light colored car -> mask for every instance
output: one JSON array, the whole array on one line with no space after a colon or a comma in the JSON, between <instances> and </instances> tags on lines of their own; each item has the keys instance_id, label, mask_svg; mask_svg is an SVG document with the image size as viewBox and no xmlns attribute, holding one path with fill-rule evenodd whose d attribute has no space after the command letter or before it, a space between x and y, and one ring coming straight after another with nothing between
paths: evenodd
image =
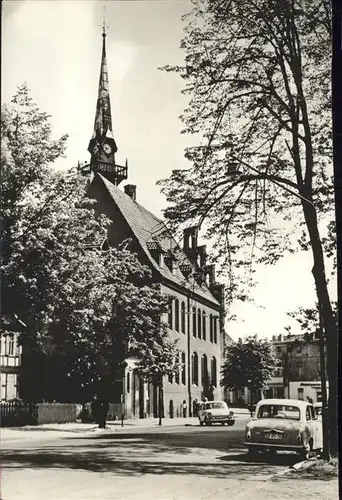
<instances>
[{"instance_id":1,"label":"light colored car","mask_svg":"<svg viewBox=\"0 0 342 500\"><path fill-rule=\"evenodd\" d=\"M201 401L198 414L199 422L201 426L206 425L211 425L215 423L219 423L223 426L226 422L230 426L234 425L235 419L233 411L230 411L228 405L223 401L207 401L202 403Z\"/></svg>"},{"instance_id":2,"label":"light colored car","mask_svg":"<svg viewBox=\"0 0 342 500\"><path fill-rule=\"evenodd\" d=\"M299 453L303 459L308 458L311 451L317 451L322 449L322 422L316 418L312 404L306 401L287 399L265 399L258 402L253 418L247 423L245 433L245 445L250 453L262 451L276 452L278 450L285 450Z\"/></svg>"},{"instance_id":3,"label":"light colored car","mask_svg":"<svg viewBox=\"0 0 342 500\"><path fill-rule=\"evenodd\" d=\"M313 404L314 408L314 411L317 418L317 419L322 420L322 402L317 402Z\"/></svg>"}]
</instances>

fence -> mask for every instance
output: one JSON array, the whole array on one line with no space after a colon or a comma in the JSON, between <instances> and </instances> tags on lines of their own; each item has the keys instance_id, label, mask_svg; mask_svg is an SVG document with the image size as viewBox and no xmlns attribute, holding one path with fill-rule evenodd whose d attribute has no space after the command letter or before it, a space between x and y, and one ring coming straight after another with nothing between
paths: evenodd
<instances>
[{"instance_id":1,"label":"fence","mask_svg":"<svg viewBox=\"0 0 342 500\"><path fill-rule=\"evenodd\" d=\"M50 423L55 423L76 422L77 412L77 405L68 403L40 403L8 402L4 402L0 404L1 427L35 425Z\"/></svg>"},{"instance_id":2,"label":"fence","mask_svg":"<svg viewBox=\"0 0 342 500\"><path fill-rule=\"evenodd\" d=\"M36 425L38 418L38 409L37 405L33 403L6 402L0 404L1 427L15 426L32 425Z\"/></svg>"}]
</instances>

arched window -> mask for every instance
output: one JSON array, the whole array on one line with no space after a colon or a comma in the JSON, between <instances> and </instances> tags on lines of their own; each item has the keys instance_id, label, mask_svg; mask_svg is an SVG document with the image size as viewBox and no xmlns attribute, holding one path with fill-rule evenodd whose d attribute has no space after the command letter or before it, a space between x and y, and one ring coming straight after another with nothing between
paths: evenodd
<instances>
[{"instance_id":1,"label":"arched window","mask_svg":"<svg viewBox=\"0 0 342 500\"><path fill-rule=\"evenodd\" d=\"M131 392L130 391L130 372L127 372L127 377L126 377L127 379L127 383L126 381L127 385L127 393Z\"/></svg>"},{"instance_id":2,"label":"arched window","mask_svg":"<svg viewBox=\"0 0 342 500\"><path fill-rule=\"evenodd\" d=\"M186 316L185 309L185 304L183 301L181 304L181 332L184 333L185 333Z\"/></svg>"},{"instance_id":3,"label":"arched window","mask_svg":"<svg viewBox=\"0 0 342 500\"><path fill-rule=\"evenodd\" d=\"M196 309L197 308L193 307L192 312L193 332L193 336L196 337L197 331L196 322L197 324L197 318Z\"/></svg>"},{"instance_id":4,"label":"arched window","mask_svg":"<svg viewBox=\"0 0 342 500\"><path fill-rule=\"evenodd\" d=\"M187 384L186 383L186 357L185 352L182 352L181 355L181 380L183 385Z\"/></svg>"},{"instance_id":5,"label":"arched window","mask_svg":"<svg viewBox=\"0 0 342 500\"><path fill-rule=\"evenodd\" d=\"M206 340L206 315L204 310L202 313L202 332L203 340Z\"/></svg>"},{"instance_id":6,"label":"arched window","mask_svg":"<svg viewBox=\"0 0 342 500\"><path fill-rule=\"evenodd\" d=\"M170 300L168 310L168 325L171 330L173 327L173 301L171 297L170 296Z\"/></svg>"},{"instance_id":7,"label":"arched window","mask_svg":"<svg viewBox=\"0 0 342 500\"><path fill-rule=\"evenodd\" d=\"M196 352L194 352L192 356L192 383L196 385L198 385L198 356Z\"/></svg>"},{"instance_id":8,"label":"arched window","mask_svg":"<svg viewBox=\"0 0 342 500\"><path fill-rule=\"evenodd\" d=\"M212 357L211 364L211 382L214 387L217 387L217 365L216 358L214 357Z\"/></svg>"},{"instance_id":9,"label":"arched window","mask_svg":"<svg viewBox=\"0 0 342 500\"><path fill-rule=\"evenodd\" d=\"M209 324L210 330L210 342L213 342L213 317L211 313L210 315L210 326Z\"/></svg>"},{"instance_id":10,"label":"arched window","mask_svg":"<svg viewBox=\"0 0 342 500\"><path fill-rule=\"evenodd\" d=\"M217 332L218 318L219 317L215 316L213 318L213 341L216 345L217 341Z\"/></svg>"},{"instance_id":11,"label":"arched window","mask_svg":"<svg viewBox=\"0 0 342 500\"><path fill-rule=\"evenodd\" d=\"M209 385L208 368L208 362L207 357L204 353L201 359L201 369L202 385L203 387L207 387Z\"/></svg>"},{"instance_id":12,"label":"arched window","mask_svg":"<svg viewBox=\"0 0 342 500\"><path fill-rule=\"evenodd\" d=\"M201 311L202 310L198 309L197 318L197 328L198 338L201 339L202 335L202 326L201 315Z\"/></svg>"},{"instance_id":13,"label":"arched window","mask_svg":"<svg viewBox=\"0 0 342 500\"><path fill-rule=\"evenodd\" d=\"M177 299L175 299L175 330L178 331L179 331L179 300Z\"/></svg>"}]
</instances>

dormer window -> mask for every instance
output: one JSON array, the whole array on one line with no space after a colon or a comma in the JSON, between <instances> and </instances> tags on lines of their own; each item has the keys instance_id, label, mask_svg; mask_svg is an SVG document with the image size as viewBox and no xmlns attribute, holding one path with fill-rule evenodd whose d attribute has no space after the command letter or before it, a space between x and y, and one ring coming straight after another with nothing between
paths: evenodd
<instances>
[{"instance_id":1,"label":"dormer window","mask_svg":"<svg viewBox=\"0 0 342 500\"><path fill-rule=\"evenodd\" d=\"M174 269L174 266L177 259L176 259L174 255L171 251L167 251L165 254L164 259L165 264L171 272L172 273Z\"/></svg>"},{"instance_id":2,"label":"dormer window","mask_svg":"<svg viewBox=\"0 0 342 500\"><path fill-rule=\"evenodd\" d=\"M162 264L163 259L162 258L163 251L160 245L157 241L148 241L147 243L147 247L152 257L156 262L157 264L161 266Z\"/></svg>"},{"instance_id":3,"label":"dormer window","mask_svg":"<svg viewBox=\"0 0 342 500\"><path fill-rule=\"evenodd\" d=\"M179 266L180 270L185 277L188 278L192 270L192 266L189 264L182 264Z\"/></svg>"}]
</instances>

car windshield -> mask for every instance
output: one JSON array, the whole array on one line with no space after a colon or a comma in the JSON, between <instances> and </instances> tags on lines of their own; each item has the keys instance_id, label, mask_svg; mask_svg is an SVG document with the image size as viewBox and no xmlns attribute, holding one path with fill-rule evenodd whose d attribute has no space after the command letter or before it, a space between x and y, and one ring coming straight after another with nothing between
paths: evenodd
<instances>
[{"instance_id":1,"label":"car windshield","mask_svg":"<svg viewBox=\"0 0 342 500\"><path fill-rule=\"evenodd\" d=\"M265 405L260 406L257 414L257 418L285 418L295 420L300 420L300 410L297 406L271 404Z\"/></svg>"},{"instance_id":2,"label":"car windshield","mask_svg":"<svg viewBox=\"0 0 342 500\"><path fill-rule=\"evenodd\" d=\"M226 408L226 404L223 402L209 402L211 403L206 403L205 408L206 409L224 409Z\"/></svg>"}]
</instances>

